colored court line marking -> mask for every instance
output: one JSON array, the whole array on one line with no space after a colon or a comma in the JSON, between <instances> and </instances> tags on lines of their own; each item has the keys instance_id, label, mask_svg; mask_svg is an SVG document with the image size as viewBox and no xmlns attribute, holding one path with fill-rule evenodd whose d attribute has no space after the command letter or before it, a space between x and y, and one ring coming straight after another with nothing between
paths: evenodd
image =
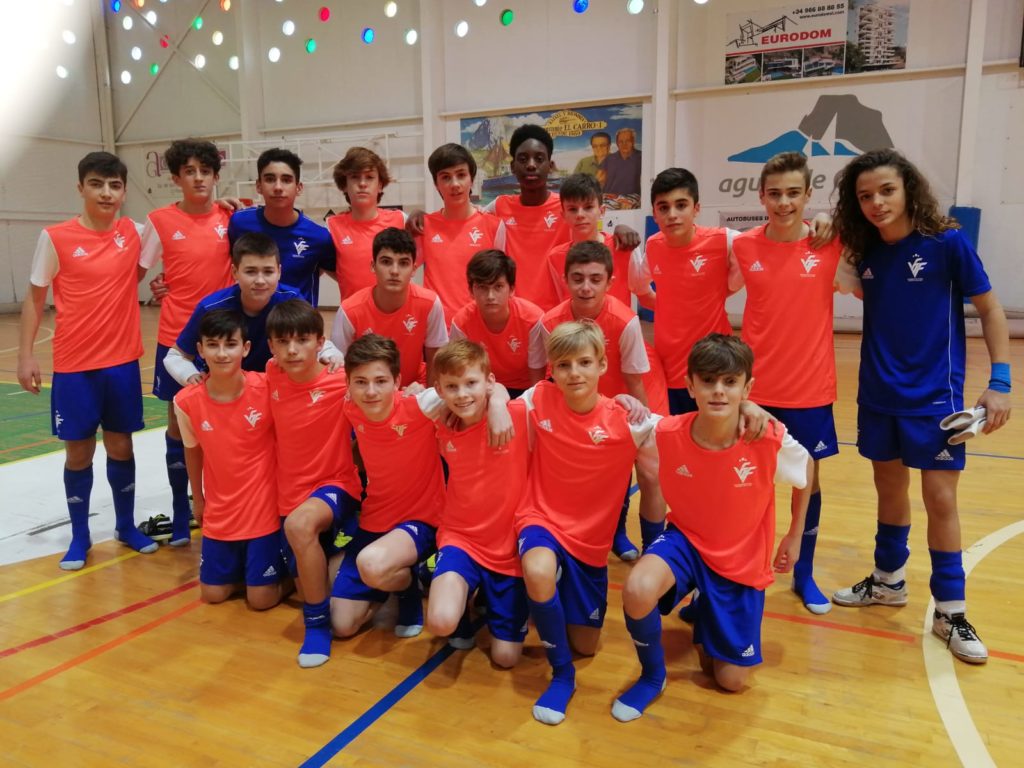
<instances>
[{"instance_id":1,"label":"colored court line marking","mask_svg":"<svg viewBox=\"0 0 1024 768\"><path fill-rule=\"evenodd\" d=\"M301 764L300 768L319 768L323 766L384 715L452 655L456 651L446 642L442 648L429 658L376 703L367 710L311 757ZM472 627L475 634L483 625L485 620L479 619Z\"/></svg>"},{"instance_id":2,"label":"colored court line marking","mask_svg":"<svg viewBox=\"0 0 1024 768\"><path fill-rule=\"evenodd\" d=\"M29 649L38 647L102 624L145 608L192 589L198 585L198 580L193 580L188 583L117 610L49 635L44 635L27 642L0 651L0 659L8 657Z\"/></svg>"},{"instance_id":3,"label":"colored court line marking","mask_svg":"<svg viewBox=\"0 0 1024 768\"><path fill-rule=\"evenodd\" d=\"M897 641L911 643L916 641L917 637L911 634L870 628L846 625L840 623L800 616L764 611L764 617L793 623L819 627Z\"/></svg>"},{"instance_id":4,"label":"colored court line marking","mask_svg":"<svg viewBox=\"0 0 1024 768\"><path fill-rule=\"evenodd\" d=\"M116 564L141 554L133 551L94 565L86 567L59 577L12 592L0 596L0 603L5 602L37 592L60 584L87 574Z\"/></svg>"},{"instance_id":5,"label":"colored court line marking","mask_svg":"<svg viewBox=\"0 0 1024 768\"><path fill-rule=\"evenodd\" d=\"M954 665L962 662L955 661L951 653L932 636L931 623L935 606L933 598L925 611L922 644L922 649L927 677L936 707L959 759L963 765L986 767L996 765L989 752L984 739L979 732L971 716L958 681ZM965 577L989 554L1001 545L1024 532L1024 521L1017 521L987 535L963 552L963 564Z\"/></svg>"},{"instance_id":6,"label":"colored court line marking","mask_svg":"<svg viewBox=\"0 0 1024 768\"><path fill-rule=\"evenodd\" d=\"M166 614L119 637L107 642L5 690L0 693L0 701L4 701L32 688L41 683L118 647L150 631L181 616L203 604L197 599Z\"/></svg>"},{"instance_id":7,"label":"colored court line marking","mask_svg":"<svg viewBox=\"0 0 1024 768\"><path fill-rule=\"evenodd\" d=\"M50 439L42 440L16 446L0 450L0 455L8 453L27 449L52 443L54 439ZM60 447L58 443L54 443L55 448Z\"/></svg>"}]
</instances>

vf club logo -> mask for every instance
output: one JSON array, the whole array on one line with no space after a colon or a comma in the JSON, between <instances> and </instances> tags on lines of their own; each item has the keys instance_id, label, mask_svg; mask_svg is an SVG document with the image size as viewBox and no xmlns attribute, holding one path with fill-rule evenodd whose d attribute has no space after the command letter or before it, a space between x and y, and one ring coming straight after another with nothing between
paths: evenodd
<instances>
[{"instance_id":1,"label":"vf club logo","mask_svg":"<svg viewBox=\"0 0 1024 768\"><path fill-rule=\"evenodd\" d=\"M912 277L908 278L908 282L918 282L923 281L923 278L918 277L919 274L927 264L918 254L914 254L914 258L913 261L908 261L907 265L911 273Z\"/></svg>"},{"instance_id":2,"label":"vf club logo","mask_svg":"<svg viewBox=\"0 0 1024 768\"><path fill-rule=\"evenodd\" d=\"M750 485L746 480L757 470L756 466L744 458L741 458L739 464L733 468L741 483L736 484L736 487L744 487Z\"/></svg>"}]
</instances>

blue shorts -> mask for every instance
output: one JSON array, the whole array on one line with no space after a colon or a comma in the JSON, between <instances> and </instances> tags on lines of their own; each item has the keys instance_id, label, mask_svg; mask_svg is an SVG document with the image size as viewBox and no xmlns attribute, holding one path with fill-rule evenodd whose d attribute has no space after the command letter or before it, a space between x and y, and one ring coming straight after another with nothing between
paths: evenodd
<instances>
[{"instance_id":1,"label":"blue shorts","mask_svg":"<svg viewBox=\"0 0 1024 768\"><path fill-rule=\"evenodd\" d=\"M761 663L761 626L765 601L764 591L732 581L716 573L707 566L682 532L671 524L646 550L644 556L653 555L662 559L670 568L677 583L658 601L661 614L668 614L694 588L701 590L694 625L693 643L702 645L706 653L710 656L738 666L753 666Z\"/></svg>"},{"instance_id":2,"label":"blue shorts","mask_svg":"<svg viewBox=\"0 0 1024 768\"><path fill-rule=\"evenodd\" d=\"M315 490L308 498L317 498L326 503L332 512L333 520L330 528L319 535L320 543L325 555L328 559L341 552L357 529L360 503L337 485L325 485ZM281 517L281 553L288 570L293 577L297 576L296 560L285 531L285 518Z\"/></svg>"},{"instance_id":3,"label":"blue shorts","mask_svg":"<svg viewBox=\"0 0 1024 768\"><path fill-rule=\"evenodd\" d=\"M838 454L839 451L832 404L822 406L807 408L785 408L770 406L762 406L765 410L774 416L785 425L788 433L809 452L814 461Z\"/></svg>"},{"instance_id":4,"label":"blue shorts","mask_svg":"<svg viewBox=\"0 0 1024 768\"><path fill-rule=\"evenodd\" d=\"M529 612L525 584L522 578L495 572L481 566L464 550L455 546L445 546L439 550L436 560L436 568L433 576L435 580L444 573L455 572L468 583L470 596L479 589L483 595L487 611L486 615L489 632L494 638L510 642L523 642L527 634Z\"/></svg>"},{"instance_id":5,"label":"blue shorts","mask_svg":"<svg viewBox=\"0 0 1024 768\"><path fill-rule=\"evenodd\" d=\"M603 626L607 607L608 575L607 566L596 567L581 562L564 549L552 533L541 526L531 525L523 529L518 536L520 557L534 547L543 547L554 551L557 563L556 585L565 616L567 624L599 628Z\"/></svg>"},{"instance_id":6,"label":"blue shorts","mask_svg":"<svg viewBox=\"0 0 1024 768\"><path fill-rule=\"evenodd\" d=\"M203 536L199 574L200 582L211 585L220 585L244 583L248 586L263 586L280 582L285 572L281 555L278 531L260 537L227 542Z\"/></svg>"},{"instance_id":7,"label":"blue shorts","mask_svg":"<svg viewBox=\"0 0 1024 768\"><path fill-rule=\"evenodd\" d=\"M132 361L117 366L74 373L53 373L51 396L51 421L52 433L61 440L81 440L94 437L99 427L111 432L130 433L142 430L144 426L139 361Z\"/></svg>"},{"instance_id":8,"label":"blue shorts","mask_svg":"<svg viewBox=\"0 0 1024 768\"><path fill-rule=\"evenodd\" d=\"M332 597L352 600L381 603L387 600L390 593L367 586L363 581L357 567L357 559L360 552L367 546L389 532L370 532L358 527L352 539L345 548L345 555L340 565L331 593ZM408 521L400 524L391 530L403 530L413 539L417 553L417 563L423 561L436 550L436 530L433 526L417 521Z\"/></svg>"},{"instance_id":9,"label":"blue shorts","mask_svg":"<svg viewBox=\"0 0 1024 768\"><path fill-rule=\"evenodd\" d=\"M687 388L667 388L668 397L669 411L671 415L679 415L696 411L697 407L696 401L691 397Z\"/></svg>"},{"instance_id":10,"label":"blue shorts","mask_svg":"<svg viewBox=\"0 0 1024 768\"><path fill-rule=\"evenodd\" d=\"M162 401L171 402L176 394L182 389L181 385L171 376L164 366L164 360L170 348L158 343L156 348L152 394Z\"/></svg>"},{"instance_id":11,"label":"blue shorts","mask_svg":"<svg viewBox=\"0 0 1024 768\"><path fill-rule=\"evenodd\" d=\"M861 405L858 409L857 426L857 442L859 454L873 461L888 461L900 459L905 466L922 470L963 470L966 462L966 444L951 446L946 442L951 432L942 430L939 425L941 419L937 416L899 416L881 413Z\"/></svg>"}]
</instances>

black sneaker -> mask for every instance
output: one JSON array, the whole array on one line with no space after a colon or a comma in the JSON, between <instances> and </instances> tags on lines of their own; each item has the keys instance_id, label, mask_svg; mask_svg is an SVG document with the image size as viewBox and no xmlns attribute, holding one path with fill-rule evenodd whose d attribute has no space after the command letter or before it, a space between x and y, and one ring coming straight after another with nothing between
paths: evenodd
<instances>
[{"instance_id":1,"label":"black sneaker","mask_svg":"<svg viewBox=\"0 0 1024 768\"><path fill-rule=\"evenodd\" d=\"M164 514L157 514L137 526L139 531L155 541L161 542L165 542L170 540L172 536L172 523L169 517Z\"/></svg>"}]
</instances>

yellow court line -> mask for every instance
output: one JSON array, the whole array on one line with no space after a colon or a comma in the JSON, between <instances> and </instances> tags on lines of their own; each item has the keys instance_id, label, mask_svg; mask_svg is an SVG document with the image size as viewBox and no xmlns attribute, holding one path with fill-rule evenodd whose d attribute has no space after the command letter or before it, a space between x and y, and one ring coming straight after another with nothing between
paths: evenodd
<instances>
[{"instance_id":1,"label":"yellow court line","mask_svg":"<svg viewBox=\"0 0 1024 768\"><path fill-rule=\"evenodd\" d=\"M114 565L139 555L141 553L132 551L95 565L89 566L53 579L0 596L0 603L2 603L46 589L98 570Z\"/></svg>"}]
</instances>

